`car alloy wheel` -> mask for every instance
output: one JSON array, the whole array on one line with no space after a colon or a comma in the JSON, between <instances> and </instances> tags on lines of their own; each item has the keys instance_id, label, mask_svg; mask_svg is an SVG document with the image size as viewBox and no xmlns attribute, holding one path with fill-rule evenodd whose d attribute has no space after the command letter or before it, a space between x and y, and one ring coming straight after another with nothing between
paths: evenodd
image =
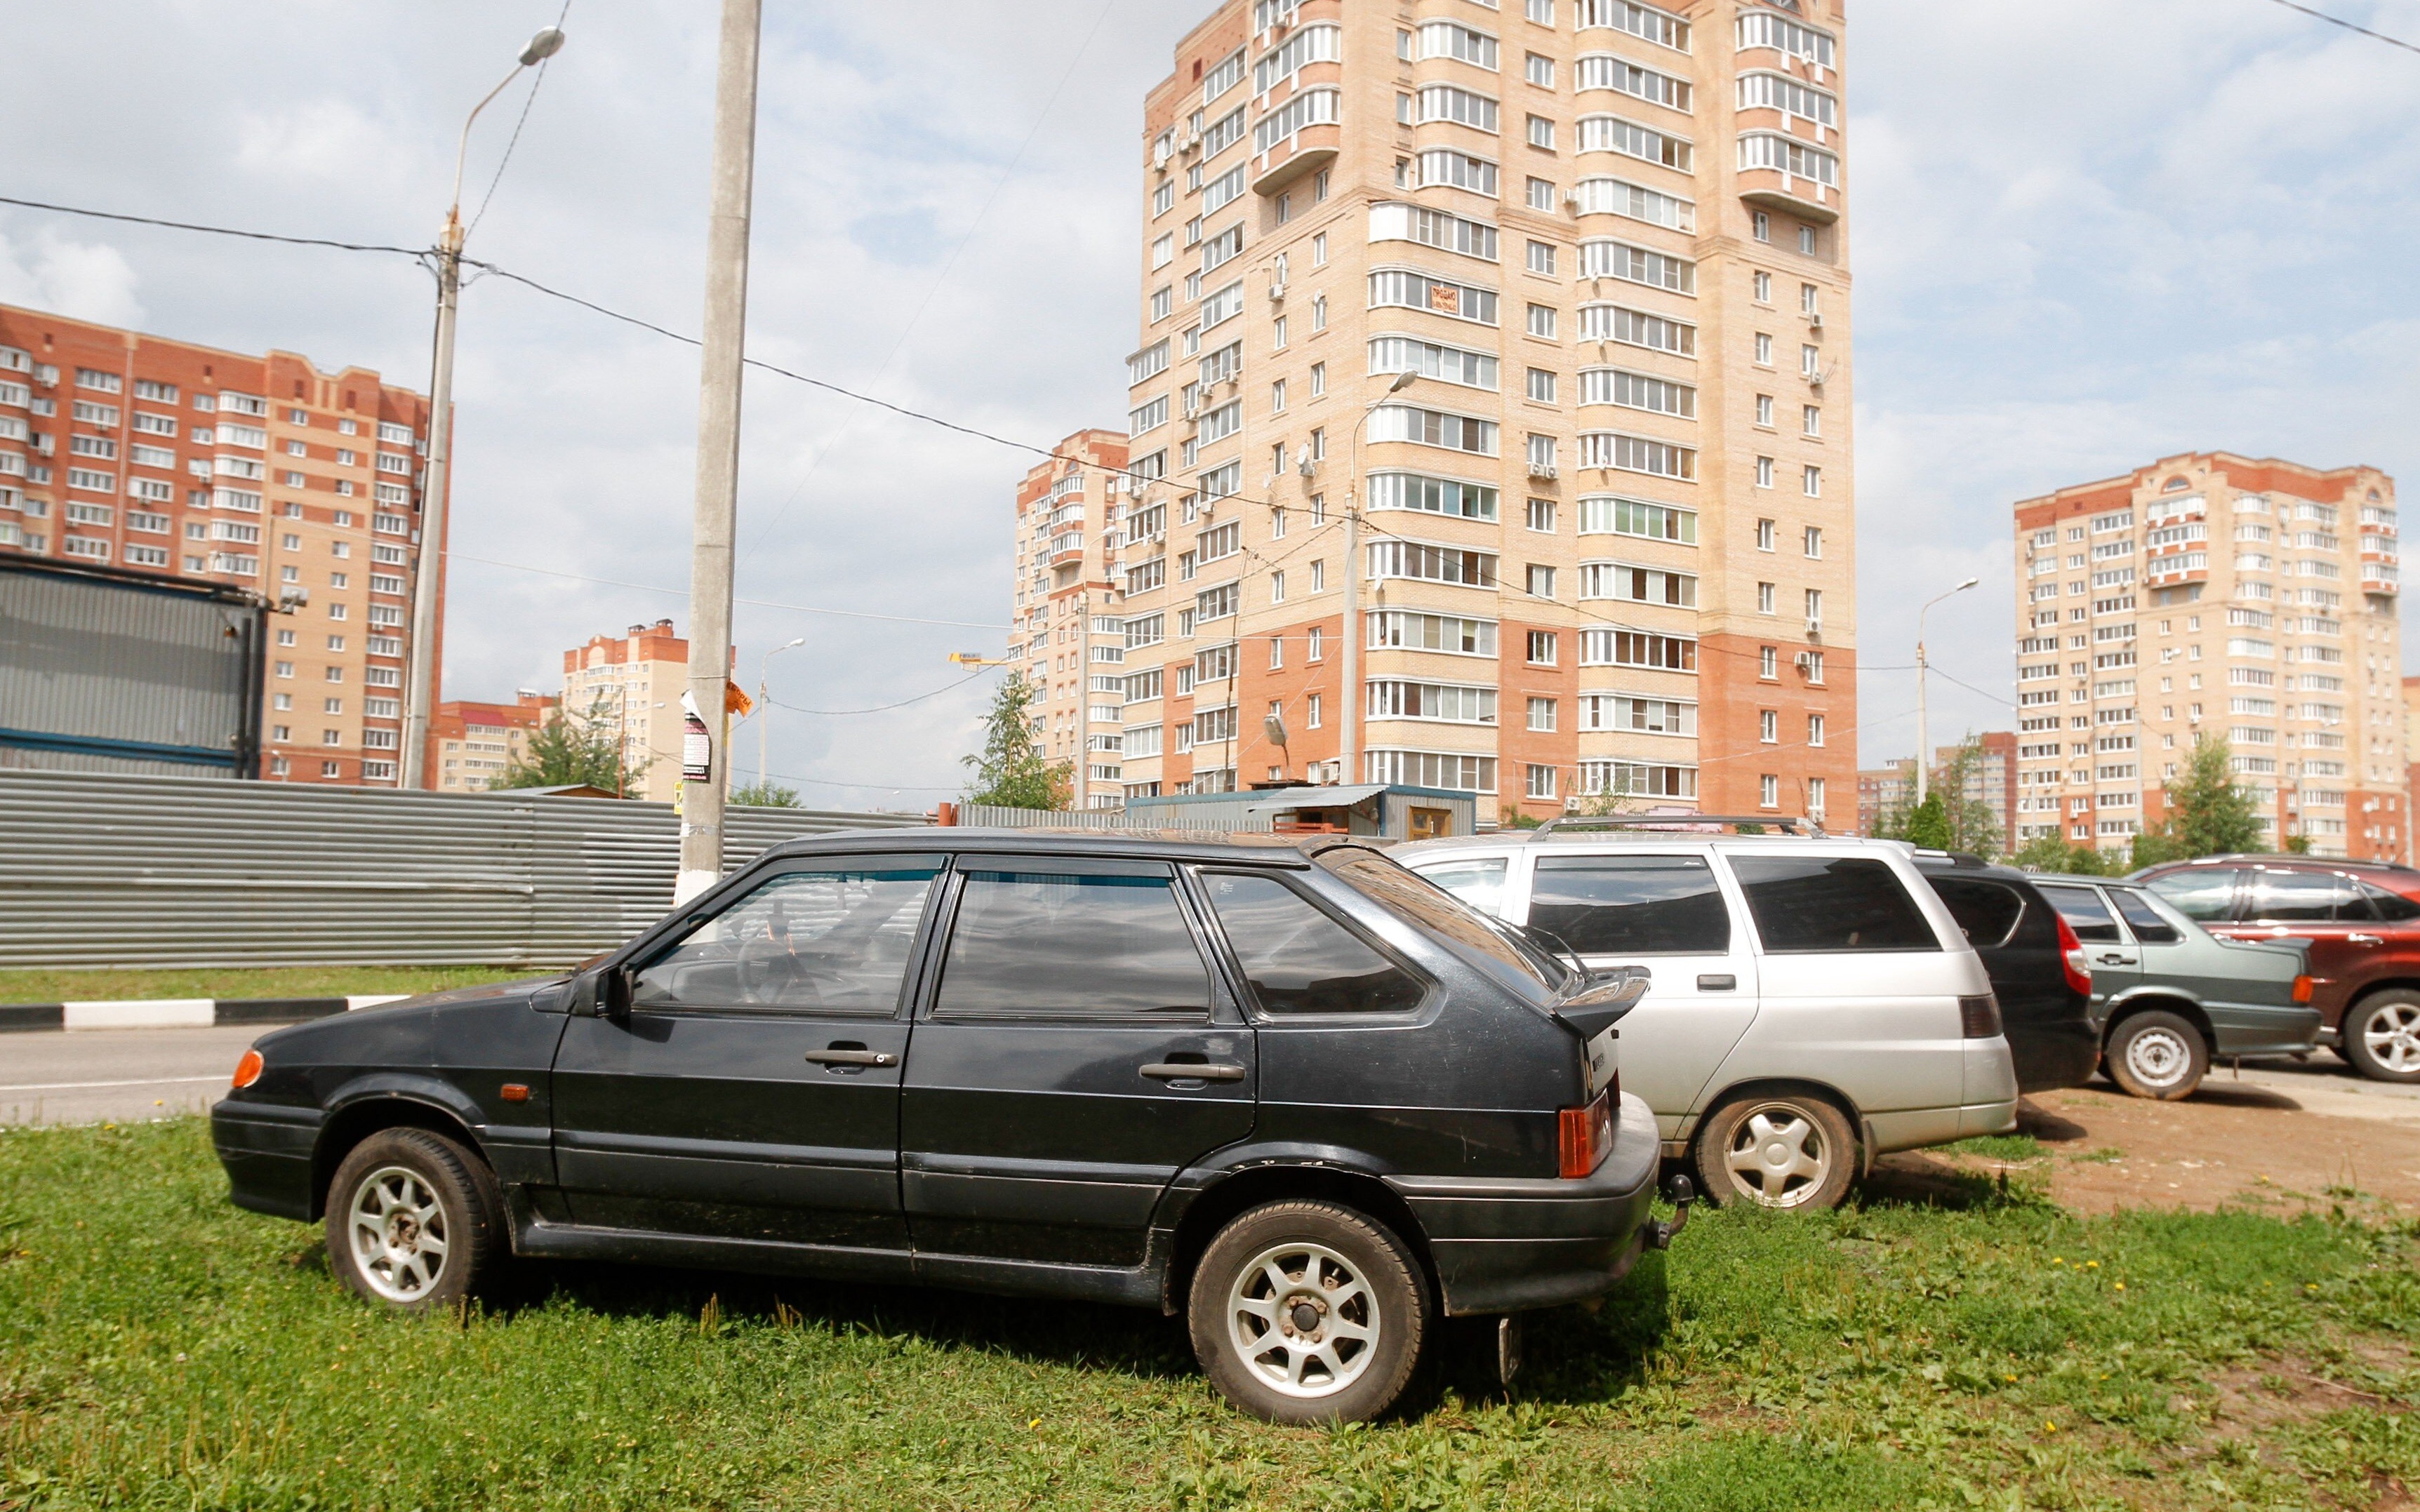
<instances>
[{"instance_id":1,"label":"car alloy wheel","mask_svg":"<svg viewBox=\"0 0 2420 1512\"><path fill-rule=\"evenodd\" d=\"M1724 1163L1736 1192L1765 1206L1786 1208L1806 1204L1827 1184L1834 1162L1843 1157L1807 1111L1788 1103L1775 1103L1755 1106L1733 1127Z\"/></svg>"},{"instance_id":2,"label":"car alloy wheel","mask_svg":"<svg viewBox=\"0 0 2420 1512\"><path fill-rule=\"evenodd\" d=\"M365 1284L380 1297L399 1304L419 1302L442 1281L448 1248L446 1216L438 1194L419 1174L400 1165L386 1165L368 1173L354 1187L348 1228L358 1271Z\"/></svg>"},{"instance_id":3,"label":"car alloy wheel","mask_svg":"<svg viewBox=\"0 0 2420 1512\"><path fill-rule=\"evenodd\" d=\"M1337 1395L1357 1381L1376 1356L1382 1321L1368 1285L1348 1258L1323 1244L1293 1241L1263 1250L1235 1273L1224 1311L1235 1352L1264 1387L1287 1396L1313 1400Z\"/></svg>"},{"instance_id":4,"label":"car alloy wheel","mask_svg":"<svg viewBox=\"0 0 2420 1512\"><path fill-rule=\"evenodd\" d=\"M2373 998L2356 1007L2346 1017L2341 1036L2350 1053L2347 1057L2362 1073L2373 1079L2396 1082L2420 1082L2420 995L2397 991Z\"/></svg>"}]
</instances>

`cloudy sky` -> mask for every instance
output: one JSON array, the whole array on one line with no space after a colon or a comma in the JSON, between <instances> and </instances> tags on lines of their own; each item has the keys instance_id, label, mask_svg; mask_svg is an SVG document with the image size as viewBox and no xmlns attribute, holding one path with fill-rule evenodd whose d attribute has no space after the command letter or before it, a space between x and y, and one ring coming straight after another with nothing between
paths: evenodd
<instances>
[{"instance_id":1,"label":"cloudy sky","mask_svg":"<svg viewBox=\"0 0 2420 1512\"><path fill-rule=\"evenodd\" d=\"M2260 0L2037 0L2024 6L1856 0L1849 43L1861 555L1864 763L1912 749L1910 658L1913 587L1984 579L1931 625L1937 682L1933 734L2007 726L2012 614L2007 504L2184 449L2212 448L2420 472L2420 325L2411 297L2420 212L2420 58ZM876 7L825 2L768 7L750 346L764 360L1043 445L1079 424L1118 423L1134 318L1135 158L1140 102L1202 0L896 0ZM0 28L18 65L0 102L0 194L368 243L425 244L443 216L459 119L564 0L411 5L116 3L105 8L0 0ZM818 805L922 808L957 786L987 679L958 687L947 653L1001 646L1014 484L1032 458L757 374L747 391L738 580L743 681L767 647L807 638L772 662L771 769ZM471 698L559 686L561 649L684 608L686 571L695 404L695 351L491 278L464 295L447 693ZM526 75L478 123L465 193L473 256L681 332L698 326L714 38L710 5L571 0L567 48L546 71L500 184L488 193L530 90ZM278 347L426 385L430 282L408 260L238 242L0 208L0 299L244 350ZM2420 41L2420 0L2321 0L2335 15ZM841 618L808 607L970 622L965 626ZM866 708L930 691L940 695L885 714L806 714ZM737 742L743 777L757 764L753 721Z\"/></svg>"}]
</instances>

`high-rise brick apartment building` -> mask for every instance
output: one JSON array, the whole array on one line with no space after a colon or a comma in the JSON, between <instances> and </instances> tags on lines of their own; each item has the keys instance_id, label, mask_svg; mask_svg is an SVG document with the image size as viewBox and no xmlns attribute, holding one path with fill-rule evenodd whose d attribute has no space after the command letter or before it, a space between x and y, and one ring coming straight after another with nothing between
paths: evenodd
<instances>
[{"instance_id":1,"label":"high-rise brick apartment building","mask_svg":"<svg viewBox=\"0 0 2420 1512\"><path fill-rule=\"evenodd\" d=\"M278 781L397 784L411 596L421 556L420 526L427 401L360 367L326 374L297 353L245 354L0 305L0 548L238 584L287 608L274 616L266 678L263 777Z\"/></svg>"},{"instance_id":2,"label":"high-rise brick apartment building","mask_svg":"<svg viewBox=\"0 0 2420 1512\"><path fill-rule=\"evenodd\" d=\"M1582 793L1739 811L1853 812L1854 692L1848 274L1838 0L1706 0L1658 7L1623 0L1409 0L1389 8L1327 0L1228 0L1177 45L1174 73L1149 93L1141 146L1142 341L1129 361L1132 499L1119 545L1125 631L1122 780L1129 796L1304 778L1384 780L1476 793L1482 820L1516 810L1543 817ZM1358 626L1346 625L1347 574L1358 574Z\"/></svg>"},{"instance_id":3,"label":"high-rise brick apartment building","mask_svg":"<svg viewBox=\"0 0 2420 1512\"><path fill-rule=\"evenodd\" d=\"M461 701L446 702L433 706L426 762L429 788L438 792L482 792L527 752L530 737L559 716L561 700L523 688L511 704Z\"/></svg>"},{"instance_id":4,"label":"high-rise brick apartment building","mask_svg":"<svg viewBox=\"0 0 2420 1512\"><path fill-rule=\"evenodd\" d=\"M2402 859L2410 830L2398 620L2398 535L2393 480L2368 466L2322 471L2219 452L2171 456L2116 479L2073 486L2015 504L2019 714L2017 842L2052 836L2116 851L2164 817L2164 783L2179 775L2198 734L2226 737L2239 781L2254 791L2273 844L2305 836L2316 854Z\"/></svg>"},{"instance_id":5,"label":"high-rise brick apartment building","mask_svg":"<svg viewBox=\"0 0 2420 1512\"><path fill-rule=\"evenodd\" d=\"M1093 429L1075 432L1060 443L1051 458L1028 471L1016 493L1015 623L1029 639L1022 643L1023 673L1040 696L1030 714L1046 733L1040 755L1070 767L1076 807L1116 808L1124 797L1121 748L1125 689L1121 503L1125 500L1127 440L1114 432Z\"/></svg>"},{"instance_id":6,"label":"high-rise brick apartment building","mask_svg":"<svg viewBox=\"0 0 2420 1512\"><path fill-rule=\"evenodd\" d=\"M642 768L638 788L627 796L667 803L680 795L684 715L680 700L688 689L688 641L675 633L673 620L661 618L650 625L631 625L625 638L598 634L582 647L565 651L561 716L580 721L596 720L621 739L626 767Z\"/></svg>"}]
</instances>

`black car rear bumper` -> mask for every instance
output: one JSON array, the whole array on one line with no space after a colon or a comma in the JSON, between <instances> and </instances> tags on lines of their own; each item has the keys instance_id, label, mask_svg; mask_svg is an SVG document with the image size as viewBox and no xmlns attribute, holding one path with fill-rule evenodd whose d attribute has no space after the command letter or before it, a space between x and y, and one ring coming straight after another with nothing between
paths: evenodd
<instances>
[{"instance_id":1,"label":"black car rear bumper","mask_svg":"<svg viewBox=\"0 0 2420 1512\"><path fill-rule=\"evenodd\" d=\"M1621 1280L1645 1248L1661 1148L1654 1118L1642 1100L1623 1097L1613 1152L1592 1176L1580 1180L1390 1177L1388 1183L1410 1205L1428 1240L1447 1313L1452 1316L1511 1312L1559 1305L1601 1294Z\"/></svg>"},{"instance_id":2,"label":"black car rear bumper","mask_svg":"<svg viewBox=\"0 0 2420 1512\"><path fill-rule=\"evenodd\" d=\"M316 1217L313 1165L316 1142L325 1116L319 1109L227 1099L212 1106L211 1129L217 1154L229 1178L232 1202L244 1209L307 1222Z\"/></svg>"},{"instance_id":3,"label":"black car rear bumper","mask_svg":"<svg viewBox=\"0 0 2420 1512\"><path fill-rule=\"evenodd\" d=\"M2101 1040L2097 1026L2082 1016L2051 1022L2010 1021L2004 1025L2020 1092L2027 1094L2084 1085L2093 1076L2101 1057Z\"/></svg>"}]
</instances>

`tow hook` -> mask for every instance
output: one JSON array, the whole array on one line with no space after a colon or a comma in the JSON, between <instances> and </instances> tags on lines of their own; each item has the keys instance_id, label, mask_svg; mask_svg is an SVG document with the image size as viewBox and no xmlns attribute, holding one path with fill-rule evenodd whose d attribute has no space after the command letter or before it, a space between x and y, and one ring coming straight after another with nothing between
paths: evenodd
<instances>
[{"instance_id":1,"label":"tow hook","mask_svg":"<svg viewBox=\"0 0 2420 1512\"><path fill-rule=\"evenodd\" d=\"M1674 1205L1674 1214L1670 1220L1652 1222L1648 1228L1648 1247L1658 1250L1668 1249L1673 1240L1686 1226L1689 1208L1695 1197L1694 1185L1686 1175L1675 1173L1668 1184L1667 1191Z\"/></svg>"}]
</instances>

